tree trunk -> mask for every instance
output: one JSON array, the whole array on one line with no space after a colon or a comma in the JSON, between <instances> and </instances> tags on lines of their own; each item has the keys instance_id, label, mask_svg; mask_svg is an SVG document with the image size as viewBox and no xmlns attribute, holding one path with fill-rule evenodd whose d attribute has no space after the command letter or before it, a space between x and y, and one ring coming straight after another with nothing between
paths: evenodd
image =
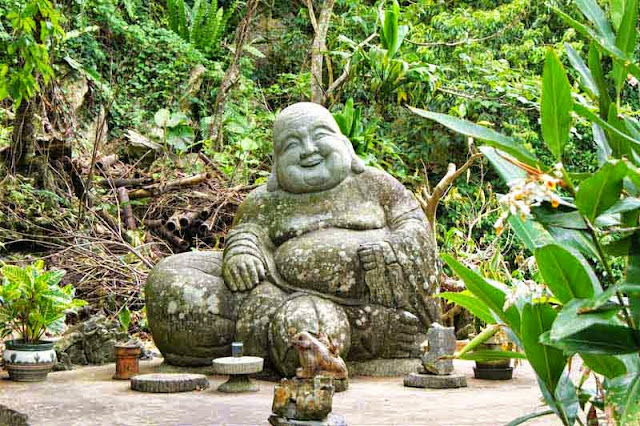
<instances>
[{"instance_id":1,"label":"tree trunk","mask_svg":"<svg viewBox=\"0 0 640 426\"><path fill-rule=\"evenodd\" d=\"M15 173L17 169L23 168L28 165L30 161L35 155L35 129L34 125L35 107L35 99L31 99L22 101L15 115L11 146L9 160L11 171Z\"/></svg>"},{"instance_id":2,"label":"tree trunk","mask_svg":"<svg viewBox=\"0 0 640 426\"><path fill-rule=\"evenodd\" d=\"M314 30L315 33L311 50L311 101L320 104L324 104L326 98L323 80L323 68L324 56L326 53L326 39L332 12L336 0L324 0L318 17L314 12L312 0L307 0L307 5Z\"/></svg>"}]
</instances>

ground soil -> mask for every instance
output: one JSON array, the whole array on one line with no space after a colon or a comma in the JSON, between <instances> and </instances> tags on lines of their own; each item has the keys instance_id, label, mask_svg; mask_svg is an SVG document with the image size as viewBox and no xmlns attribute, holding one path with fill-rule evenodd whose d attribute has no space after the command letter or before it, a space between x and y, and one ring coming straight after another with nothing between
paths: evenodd
<instances>
[{"instance_id":1,"label":"ground soil","mask_svg":"<svg viewBox=\"0 0 640 426\"><path fill-rule=\"evenodd\" d=\"M73 371L51 373L47 381L42 383L19 383L8 381L6 372L0 373L0 403L28 415L30 425L266 425L272 408L273 382L259 381L260 391L252 394L222 394L215 389L227 378L220 376L210 376L211 387L207 390L177 394L147 394L130 391L128 381L111 380L115 370L114 363L104 366L79 368ZM436 390L404 388L402 378L378 378L360 377L351 379L349 391L334 395L333 412L345 416L349 425L503 425L522 415L543 409L540 392L531 368L527 364L516 367L513 380L497 382L476 380L472 378L472 362L456 361L456 371L468 375L468 388L447 390ZM157 372L161 359L141 363L141 373ZM548 416L531 421L527 425L554 425L561 423Z\"/></svg>"}]
</instances>

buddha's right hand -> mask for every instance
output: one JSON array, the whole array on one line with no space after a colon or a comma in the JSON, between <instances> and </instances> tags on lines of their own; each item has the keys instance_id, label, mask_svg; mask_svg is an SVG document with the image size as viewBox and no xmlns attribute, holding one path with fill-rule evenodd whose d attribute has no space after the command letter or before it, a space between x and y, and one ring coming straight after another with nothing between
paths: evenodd
<instances>
[{"instance_id":1,"label":"buddha's right hand","mask_svg":"<svg viewBox=\"0 0 640 426\"><path fill-rule=\"evenodd\" d=\"M260 281L265 279L265 269L261 260L254 256L249 254L238 254L225 261L223 265L222 272L225 283L231 291L247 291L253 289Z\"/></svg>"}]
</instances>

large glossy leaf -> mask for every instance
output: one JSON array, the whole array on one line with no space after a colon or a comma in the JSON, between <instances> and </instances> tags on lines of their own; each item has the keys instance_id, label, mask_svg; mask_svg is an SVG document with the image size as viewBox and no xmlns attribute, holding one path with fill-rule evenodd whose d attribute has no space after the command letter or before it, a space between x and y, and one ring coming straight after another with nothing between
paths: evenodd
<instances>
[{"instance_id":1,"label":"large glossy leaf","mask_svg":"<svg viewBox=\"0 0 640 426\"><path fill-rule=\"evenodd\" d=\"M576 4L588 20L592 22L598 31L608 42L612 43L614 39L614 34L603 10L601 9L596 0L576 0Z\"/></svg>"},{"instance_id":2,"label":"large glossy leaf","mask_svg":"<svg viewBox=\"0 0 640 426\"><path fill-rule=\"evenodd\" d=\"M566 363L566 359L562 351L552 347L540 344L540 336L544 333L550 330L557 315L556 311L549 305L544 304L526 304L522 311L522 319L520 332L521 336L521 341L530 364L534 369L539 378L544 382L547 388L553 393L563 372Z\"/></svg>"},{"instance_id":3,"label":"large glossy leaf","mask_svg":"<svg viewBox=\"0 0 640 426\"><path fill-rule=\"evenodd\" d=\"M533 251L538 248L554 243L556 241L549 233L541 224L536 221L529 219L523 219L517 215L511 215L508 220L509 224L516 234L529 250Z\"/></svg>"},{"instance_id":4,"label":"large glossy leaf","mask_svg":"<svg viewBox=\"0 0 640 426\"><path fill-rule=\"evenodd\" d=\"M449 115L432 112L412 107L407 107L414 113L421 116L435 121L457 132L484 142L488 145L499 149L521 161L531 165L537 165L536 157L523 147L520 143L491 129L476 124L469 121L457 118Z\"/></svg>"},{"instance_id":5,"label":"large glossy leaf","mask_svg":"<svg viewBox=\"0 0 640 426\"><path fill-rule=\"evenodd\" d=\"M600 285L590 266L581 256L555 244L551 244L535 250L535 257L541 273L544 279L546 284L555 297L563 303L566 303L575 298L589 298L601 292Z\"/></svg>"},{"instance_id":6,"label":"large glossy leaf","mask_svg":"<svg viewBox=\"0 0 640 426\"><path fill-rule=\"evenodd\" d=\"M437 295L437 296L445 299L450 302L461 306L466 309L481 320L488 324L494 324L495 320L486 304L476 297L466 289L464 292L444 292Z\"/></svg>"},{"instance_id":7,"label":"large glossy leaf","mask_svg":"<svg viewBox=\"0 0 640 426\"><path fill-rule=\"evenodd\" d=\"M592 238L587 231L548 226L547 230L549 233L555 240L558 243L564 247L575 250L590 259L599 260L600 258Z\"/></svg>"},{"instance_id":8,"label":"large glossy leaf","mask_svg":"<svg viewBox=\"0 0 640 426\"><path fill-rule=\"evenodd\" d=\"M607 405L614 407L616 416L620 425L633 425L640 416L640 372L636 371L625 376L610 380L605 381L605 387L606 391L605 396Z\"/></svg>"},{"instance_id":9,"label":"large glossy leaf","mask_svg":"<svg viewBox=\"0 0 640 426\"><path fill-rule=\"evenodd\" d=\"M630 57L632 57L636 46L637 36L638 14L638 0L626 0L624 15L622 20L616 37L615 44L620 50ZM627 77L627 68L626 64L619 62L615 62L612 71L613 77L616 87L616 91L619 93Z\"/></svg>"},{"instance_id":10,"label":"large glossy leaf","mask_svg":"<svg viewBox=\"0 0 640 426\"><path fill-rule=\"evenodd\" d=\"M591 43L588 56L588 65L598 89L599 95L599 100L600 116L602 119L606 119L609 109L611 103L611 99L609 94L604 72L602 65L601 56L599 51L595 44Z\"/></svg>"},{"instance_id":11,"label":"large glossy leaf","mask_svg":"<svg viewBox=\"0 0 640 426\"><path fill-rule=\"evenodd\" d=\"M596 143L596 147L598 160L598 165L601 166L611 157L612 151L607 138L606 134L602 128L596 123L592 123L592 129L594 141Z\"/></svg>"},{"instance_id":12,"label":"large glossy leaf","mask_svg":"<svg viewBox=\"0 0 640 426\"><path fill-rule=\"evenodd\" d=\"M566 425L573 425L576 421L580 407L577 390L576 389L567 370L565 370L555 390L554 397L560 409Z\"/></svg>"},{"instance_id":13,"label":"large glossy leaf","mask_svg":"<svg viewBox=\"0 0 640 426\"><path fill-rule=\"evenodd\" d=\"M571 87L562 63L553 49L548 49L545 61L542 80L541 110L542 132L545 143L556 159L561 162L565 146L569 138L569 133L571 126L571 113L573 102L571 96Z\"/></svg>"},{"instance_id":14,"label":"large glossy leaf","mask_svg":"<svg viewBox=\"0 0 640 426\"><path fill-rule=\"evenodd\" d=\"M593 355L580 353L580 355L586 365L594 371L608 378L614 378L626 374L627 370L625 364L617 356L601 355Z\"/></svg>"},{"instance_id":15,"label":"large glossy leaf","mask_svg":"<svg viewBox=\"0 0 640 426\"><path fill-rule=\"evenodd\" d=\"M623 179L627 173L627 165L623 162L619 162L615 163L609 162L603 165L592 177L582 182L579 187L576 195L575 202L580 212L593 222L596 217L619 201L623 183Z\"/></svg>"},{"instance_id":16,"label":"large glossy leaf","mask_svg":"<svg viewBox=\"0 0 640 426\"><path fill-rule=\"evenodd\" d=\"M611 19L615 30L617 31L622 21L624 15L625 7L627 0L609 0L609 4Z\"/></svg>"},{"instance_id":17,"label":"large glossy leaf","mask_svg":"<svg viewBox=\"0 0 640 426\"><path fill-rule=\"evenodd\" d=\"M574 211L562 213L555 210L549 210L542 208L537 208L533 210L538 221L546 226L551 226L570 229L587 229L587 225L578 211Z\"/></svg>"},{"instance_id":18,"label":"large glossy leaf","mask_svg":"<svg viewBox=\"0 0 640 426\"><path fill-rule=\"evenodd\" d=\"M574 111L581 116L591 121L596 123L605 130L609 134L623 139L630 143L636 150L640 145L640 140L637 140L625 132L620 130L603 119L596 114L595 114L585 106L579 103L574 103ZM613 104L610 104L611 107Z\"/></svg>"},{"instance_id":19,"label":"large glossy leaf","mask_svg":"<svg viewBox=\"0 0 640 426\"><path fill-rule=\"evenodd\" d=\"M515 332L520 331L520 317L516 307L512 306L504 312L503 308L506 298L505 290L498 287L486 280L477 273L463 265L451 256L443 254L442 257L450 268L464 281L466 287L472 294L485 303L490 310Z\"/></svg>"},{"instance_id":20,"label":"large glossy leaf","mask_svg":"<svg viewBox=\"0 0 640 426\"><path fill-rule=\"evenodd\" d=\"M505 182L509 187L526 178L527 174L523 169L517 166L513 162L506 160L514 158L504 152L489 146L480 146L478 149L488 160L498 174Z\"/></svg>"},{"instance_id":21,"label":"large glossy leaf","mask_svg":"<svg viewBox=\"0 0 640 426\"><path fill-rule=\"evenodd\" d=\"M639 348L636 339L640 339L640 333L627 327L616 318L616 310L586 313L581 312L592 307L592 301L585 299L575 299L564 306L555 321L547 340L548 343L569 353L616 355L638 352Z\"/></svg>"},{"instance_id":22,"label":"large glossy leaf","mask_svg":"<svg viewBox=\"0 0 640 426\"><path fill-rule=\"evenodd\" d=\"M582 85L596 100L600 95L598 87L589 68L580 56L570 44L565 43L565 48L567 52L569 60L572 66L578 73L580 77L580 81Z\"/></svg>"}]
</instances>

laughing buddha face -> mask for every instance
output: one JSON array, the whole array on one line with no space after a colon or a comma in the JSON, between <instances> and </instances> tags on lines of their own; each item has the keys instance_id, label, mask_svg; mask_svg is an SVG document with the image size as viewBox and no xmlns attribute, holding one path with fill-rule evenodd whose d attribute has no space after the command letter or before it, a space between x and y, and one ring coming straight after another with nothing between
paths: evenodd
<instances>
[{"instance_id":1,"label":"laughing buddha face","mask_svg":"<svg viewBox=\"0 0 640 426\"><path fill-rule=\"evenodd\" d=\"M312 103L297 103L282 111L274 125L274 172L278 187L290 193L302 193L319 192L333 188L343 181L351 171L358 173L364 170L361 160L356 157L350 142L341 132L331 113L322 106Z\"/></svg>"}]
</instances>

